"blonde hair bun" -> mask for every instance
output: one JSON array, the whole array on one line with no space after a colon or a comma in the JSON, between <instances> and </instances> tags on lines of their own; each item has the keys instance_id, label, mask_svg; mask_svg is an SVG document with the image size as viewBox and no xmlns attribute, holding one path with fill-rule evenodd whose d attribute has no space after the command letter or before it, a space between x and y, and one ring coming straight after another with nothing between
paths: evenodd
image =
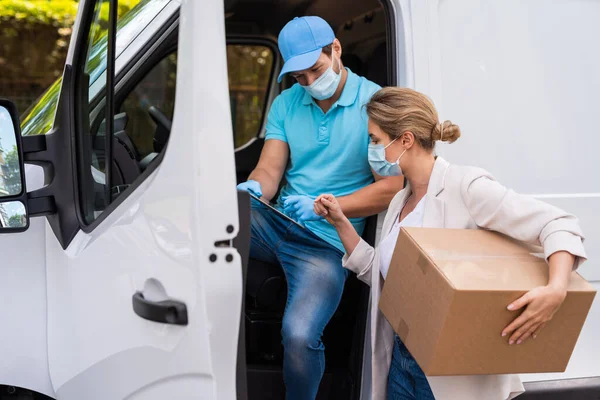
<instances>
[{"instance_id":1,"label":"blonde hair bun","mask_svg":"<svg viewBox=\"0 0 600 400\"><path fill-rule=\"evenodd\" d=\"M459 127L448 120L440 124L438 114L432 101L425 95L412 89L395 87L385 87L376 92L366 106L366 110L370 121L375 124L392 139L396 139L406 132L410 132L414 135L415 139L424 150L431 151L435 148L435 141L442 141L451 143L457 140L461 134Z\"/></svg>"},{"instance_id":2,"label":"blonde hair bun","mask_svg":"<svg viewBox=\"0 0 600 400\"><path fill-rule=\"evenodd\" d=\"M435 141L439 141L451 143L455 142L461 135L461 132L459 126L454 124L451 121L447 120L442 123L438 123L434 125L431 134L431 140L435 142Z\"/></svg>"}]
</instances>

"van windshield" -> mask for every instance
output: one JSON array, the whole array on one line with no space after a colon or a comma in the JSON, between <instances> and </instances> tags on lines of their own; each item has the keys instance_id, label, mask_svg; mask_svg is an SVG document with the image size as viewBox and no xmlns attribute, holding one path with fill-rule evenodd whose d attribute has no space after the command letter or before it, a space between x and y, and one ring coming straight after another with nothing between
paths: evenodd
<instances>
[{"instance_id":1,"label":"van windshield","mask_svg":"<svg viewBox=\"0 0 600 400\"><path fill-rule=\"evenodd\" d=\"M171 0L142 0L134 7L118 19L117 27L116 58L120 55L148 25ZM21 116L21 128L23 136L45 134L49 133L53 126L63 78L59 78ZM92 93L93 84L106 70L106 58L101 56L106 53L108 30L104 29L98 33L92 42L89 60L86 71L90 76L90 89L89 98L92 99L96 93ZM108 10L100 10L105 14L108 20ZM102 88L95 88L97 91Z\"/></svg>"}]
</instances>

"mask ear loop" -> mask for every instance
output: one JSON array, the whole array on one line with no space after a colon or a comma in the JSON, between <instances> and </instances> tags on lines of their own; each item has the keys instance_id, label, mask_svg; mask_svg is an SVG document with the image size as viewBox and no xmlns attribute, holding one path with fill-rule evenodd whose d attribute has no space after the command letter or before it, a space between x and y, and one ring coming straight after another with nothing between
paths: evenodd
<instances>
[{"instance_id":1,"label":"mask ear loop","mask_svg":"<svg viewBox=\"0 0 600 400\"><path fill-rule=\"evenodd\" d=\"M392 144L399 139L397 138L395 139L389 143L389 144L384 147L384 149L386 149Z\"/></svg>"},{"instance_id":2,"label":"mask ear loop","mask_svg":"<svg viewBox=\"0 0 600 400\"><path fill-rule=\"evenodd\" d=\"M406 148L401 154L396 161L397 162L395 163L399 165L399 161L404 154L407 150Z\"/></svg>"},{"instance_id":3,"label":"mask ear loop","mask_svg":"<svg viewBox=\"0 0 600 400\"><path fill-rule=\"evenodd\" d=\"M399 165L399 161L400 159L404 154L407 150L406 148L400 155L396 161L395 163ZM388 144L388 146L390 145L397 140L401 138L402 134L401 136L396 138L395 140Z\"/></svg>"},{"instance_id":4,"label":"mask ear loop","mask_svg":"<svg viewBox=\"0 0 600 400\"><path fill-rule=\"evenodd\" d=\"M332 61L331 68L333 72L337 75L341 74L342 72L342 70L341 57L338 57L336 55L334 51L333 50L331 55ZM336 56L338 59L338 63L339 71L338 73L335 72L334 65L335 60Z\"/></svg>"}]
</instances>

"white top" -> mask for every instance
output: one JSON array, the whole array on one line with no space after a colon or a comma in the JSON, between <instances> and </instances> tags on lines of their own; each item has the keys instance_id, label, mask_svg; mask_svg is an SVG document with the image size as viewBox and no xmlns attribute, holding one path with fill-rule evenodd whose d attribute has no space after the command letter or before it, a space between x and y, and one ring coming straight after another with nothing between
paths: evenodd
<instances>
[{"instance_id":1,"label":"white top","mask_svg":"<svg viewBox=\"0 0 600 400\"><path fill-rule=\"evenodd\" d=\"M380 271L384 279L386 278L393 254L399 233L401 227L422 227L423 223L425 196L423 197L416 206L414 210L407 215L402 221L399 221L399 215L390 232L379 244L378 249L380 256Z\"/></svg>"}]
</instances>

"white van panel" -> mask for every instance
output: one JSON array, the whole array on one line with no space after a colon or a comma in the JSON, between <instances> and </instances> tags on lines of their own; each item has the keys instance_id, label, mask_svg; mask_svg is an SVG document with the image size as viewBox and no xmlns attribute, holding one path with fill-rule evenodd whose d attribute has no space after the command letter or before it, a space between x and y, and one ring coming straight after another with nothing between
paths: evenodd
<instances>
[{"instance_id":1,"label":"white van panel","mask_svg":"<svg viewBox=\"0 0 600 400\"><path fill-rule=\"evenodd\" d=\"M406 27L405 36L413 38L413 48L409 48L405 56L406 71L398 71L407 77L406 84L431 96L436 104L442 121L448 119L460 126L463 135L456 144L438 146L437 152L453 163L479 166L488 170L502 183L518 192L531 194L578 216L586 238L585 243L588 259L579 272L600 290L600 178L593 173L599 170L596 153L600 145L600 122L596 119L600 108L600 54L597 50L597 39L600 35L600 2L581 0L432 0L419 2L406 0L399 3L411 13L411 25ZM600 348L596 345L600 329L600 299L596 298L566 372L562 374L523 375L524 380L530 381L600 376Z\"/></svg>"},{"instance_id":2,"label":"white van panel","mask_svg":"<svg viewBox=\"0 0 600 400\"><path fill-rule=\"evenodd\" d=\"M600 128L596 116L599 104L598 93L600 86L600 55L597 51L597 39L600 35L600 3L587 1L504 0L500 1L478 0L440 1L439 12L442 88L442 117L451 118L463 128L464 136L457 145L448 150L448 156L487 168L501 180L507 182L517 190L529 193L600 193L600 179L593 179L591 168L596 162L596 151L600 146Z\"/></svg>"},{"instance_id":3,"label":"white van panel","mask_svg":"<svg viewBox=\"0 0 600 400\"><path fill-rule=\"evenodd\" d=\"M55 395L50 379L48 364L47 342L46 293L45 229L47 222L41 218L35 218L30 220L30 227L26 232L15 234L4 234L0 236L0 305L0 320L2 324L0 343L5 344L2 348L2 361L0 365L0 384L22 387L50 396ZM43 187L44 173L41 167L27 164L25 168L26 186L30 191Z\"/></svg>"},{"instance_id":4,"label":"white van panel","mask_svg":"<svg viewBox=\"0 0 600 400\"><path fill-rule=\"evenodd\" d=\"M589 280L600 280L600 270L596 261L600 253L600 230L594 210L600 206L600 179L593 174L597 160L597 150L600 146L600 125L596 117L600 102L598 91L600 87L600 53L595 51L600 33L600 3L581 0L546 1L542 0L504 0L500 1L472 0L446 0L439 3L439 29L441 97L435 99L443 119L450 119L461 127L463 135L457 144L440 146L440 153L453 162L480 166L488 170L503 183L519 192L540 195L575 214L581 219L586 237L586 249L591 260L580 272Z\"/></svg>"}]
</instances>

